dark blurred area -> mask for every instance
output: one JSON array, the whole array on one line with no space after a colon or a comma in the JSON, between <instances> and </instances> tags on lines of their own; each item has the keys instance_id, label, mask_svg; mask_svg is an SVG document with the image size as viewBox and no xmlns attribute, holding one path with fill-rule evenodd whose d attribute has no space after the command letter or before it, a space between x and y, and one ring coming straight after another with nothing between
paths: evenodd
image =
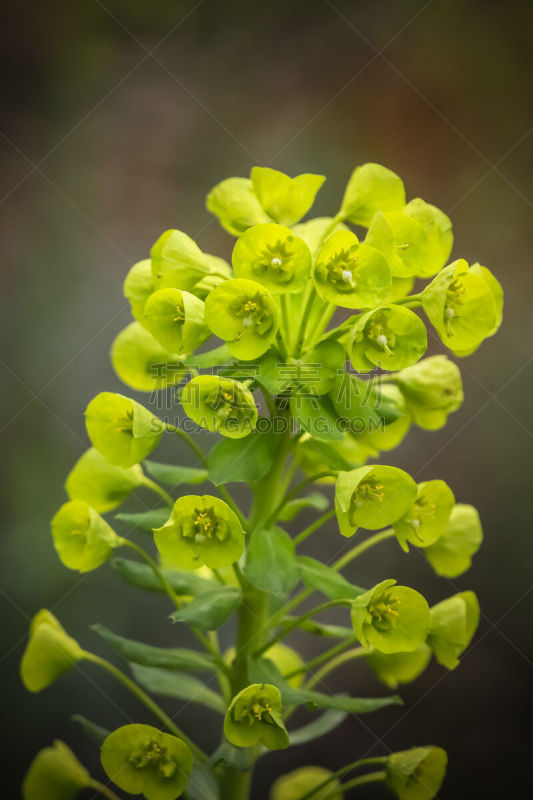
<instances>
[{"instance_id":1,"label":"dark blurred area","mask_svg":"<svg viewBox=\"0 0 533 800\"><path fill-rule=\"evenodd\" d=\"M111 729L129 720L151 721L141 706L88 666L35 697L24 691L17 672L30 617L46 605L85 647L115 658L88 626L97 621L126 636L168 646L184 641L184 634L168 623L165 599L122 586L108 567L82 577L63 568L53 551L48 521L64 499L63 478L87 445L82 411L98 390L123 391L108 361L109 344L130 319L121 288L128 267L145 256L163 229L183 228L207 251L229 257L232 241L204 209L206 192L223 177L247 174L254 164L270 165L292 175L307 171L327 174L315 213L335 213L352 167L369 160L385 164L403 176L408 193L438 205L453 218L456 255L490 266L505 287L506 301L503 329L473 356L461 361L466 395L462 409L436 434L414 429L400 448L383 458L422 479L443 478L453 486L457 500L479 507L486 540L470 571L453 583L435 577L424 560L389 543L364 556L347 574L363 586L392 576L421 590L432 603L466 587L478 592L484 616L476 639L455 673L435 665L402 692L406 705L348 721L327 738L261 760L253 800L266 800L268 783L281 772L310 762L335 768L356 758L427 743L444 745L451 761L441 798L494 800L508 796L511 776L519 787L529 786L533 668L531 498L531 352L533 131L532 68L533 5L527 0L509 2L443 0L392 2L226 2L114 0L50 1L7 3L1 34L2 100L0 194L2 257L2 520L1 651L4 731L2 797L18 797L21 778L35 752L56 738L65 739L96 776L101 775L96 748L69 716L78 712ZM328 679L328 688L375 696L386 693L362 663L354 662ZM210 748L218 735L209 712L173 700L167 705L183 727ZM329 559L346 546L332 524L309 544L309 553ZM191 456L170 440L156 457L192 465ZM301 636L299 643L311 655L313 643ZM383 797L380 788L356 796Z\"/></svg>"}]
</instances>

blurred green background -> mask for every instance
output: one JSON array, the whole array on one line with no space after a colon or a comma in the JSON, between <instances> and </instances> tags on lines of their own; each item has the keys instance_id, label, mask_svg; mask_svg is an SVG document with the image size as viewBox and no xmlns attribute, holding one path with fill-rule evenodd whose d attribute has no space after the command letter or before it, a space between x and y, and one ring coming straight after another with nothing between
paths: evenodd
<instances>
[{"instance_id":1,"label":"blurred green background","mask_svg":"<svg viewBox=\"0 0 533 800\"><path fill-rule=\"evenodd\" d=\"M58 737L66 739L84 761L100 775L96 751L69 716L80 711L106 727L148 719L142 708L93 670L84 667L39 696L29 696L19 682L18 667L30 616L47 605L85 646L109 654L88 625L99 620L117 632L163 645L183 641L183 633L169 626L165 601L122 586L107 567L81 579L61 566L50 543L49 519L64 499L63 478L87 444L82 412L89 399L100 390L122 390L108 362L109 343L130 318L120 288L128 267L145 256L162 230L177 226L196 238L203 249L229 256L232 242L204 210L204 197L213 184L229 175L246 175L253 164L270 165L292 174L309 170L329 176L318 198L317 213L335 212L352 167L369 160L384 163L404 177L409 197L421 196L451 214L456 236L454 254L489 266L505 286L506 300L503 329L472 357L462 361L466 398L462 408L439 433L415 430L389 460L421 479L443 478L453 486L457 499L479 507L487 539L470 572L453 583L478 592L484 616L476 641L455 673L434 665L403 693L407 706L348 721L327 739L263 759L258 771L253 800L266 799L268 782L281 772L308 762L334 767L360 756L431 742L447 747L452 765L441 798L508 797L509 779L527 787L530 773L532 648L531 593L531 356L533 113L531 89L533 8L529 0L461 2L457 0L354 2L185 2L126 0L49 1L40 4L8 3L1 35L2 101L0 192L3 309L2 318L2 586L3 796L18 797L20 778L35 751ZM447 581L436 579L423 560L390 544L353 565L352 580L365 584L391 575L422 590L433 603L455 591ZM218 737L208 712L171 701L179 722L210 747ZM384 691L361 663L337 672L334 688L370 695ZM310 546L310 552L328 557L342 546L333 524ZM174 440L166 443L160 457L193 463Z\"/></svg>"}]
</instances>

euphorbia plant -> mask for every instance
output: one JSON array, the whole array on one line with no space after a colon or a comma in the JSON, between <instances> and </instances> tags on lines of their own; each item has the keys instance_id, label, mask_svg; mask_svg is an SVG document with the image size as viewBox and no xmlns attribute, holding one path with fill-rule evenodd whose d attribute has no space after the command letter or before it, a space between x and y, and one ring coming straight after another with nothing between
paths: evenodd
<instances>
[{"instance_id":1,"label":"euphorbia plant","mask_svg":"<svg viewBox=\"0 0 533 800\"><path fill-rule=\"evenodd\" d=\"M483 536L476 509L456 502L444 480L416 481L402 469L376 462L382 452L398 446L413 424L429 430L442 427L463 399L459 368L443 354L425 358L428 323L455 356L467 356L498 329L502 313L502 288L487 268L460 259L448 264L453 240L450 220L442 211L418 198L407 203L401 178L378 164L364 164L352 173L338 214L302 222L325 178L317 175L290 177L271 169L254 167L249 178L229 178L211 190L206 204L229 233L237 237L230 264L203 251L181 230L166 231L154 245L150 257L133 266L123 285L134 319L112 345L112 361L119 377L133 390L152 392L172 386L186 416L163 418L136 400L110 391L98 394L86 407L86 426L92 447L76 462L64 486L69 498L52 519L52 539L66 567L86 573L109 561L118 579L142 591L163 592L171 608L167 648L127 639L98 624L94 627L111 649L128 662L132 675L76 643L47 609L36 614L20 670L26 689L38 693L82 660L110 673L146 705L158 727L130 723L111 732L77 717L100 746L105 780L94 780L63 742L40 752L31 766L23 788L26 800L67 800L87 786L112 799L121 790L153 800L247 800L255 763L272 751L328 734L348 715L368 713L402 702L395 694L361 698L318 691L319 684L340 665L357 658L389 689L417 679L432 658L452 670L475 634L480 611L475 593L466 590L435 604L388 575L372 588L361 573L355 586L341 571L370 547L397 539L403 550L424 554L437 575L453 578L467 570ZM353 762L334 772L314 764L273 780L271 800L339 800L352 789L379 781L401 800L430 800L441 787L448 756L432 745L368 758L354 746ZM177 725L152 695L180 697L211 708L220 732L220 744L212 754ZM151 456L165 433L190 446L197 462L193 467L155 462ZM157 506L138 513L116 514L117 507L141 486L157 493ZM323 563L304 554L310 535L328 536L327 552L334 553L352 536L355 546ZM296 629L325 643L321 653L307 662L286 643ZM250 486L251 502L241 509L226 485L241 482ZM291 536L284 529L306 508L318 518ZM222 437L207 454L197 442L195 425ZM181 624L189 625L198 642L197 649L180 646ZM296 730L289 719L303 705L315 716ZM321 611L339 606L336 626L320 620ZM335 484L334 500L312 487ZM143 546L129 536L135 529L148 534ZM420 291L412 291L416 278L428 281ZM201 495L190 488L204 483Z\"/></svg>"}]
</instances>

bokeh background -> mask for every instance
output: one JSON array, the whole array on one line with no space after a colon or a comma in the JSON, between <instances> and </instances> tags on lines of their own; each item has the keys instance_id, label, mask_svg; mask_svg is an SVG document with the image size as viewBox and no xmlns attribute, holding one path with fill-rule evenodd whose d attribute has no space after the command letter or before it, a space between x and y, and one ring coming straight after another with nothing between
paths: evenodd
<instances>
[{"instance_id":1,"label":"bokeh background","mask_svg":"<svg viewBox=\"0 0 533 800\"><path fill-rule=\"evenodd\" d=\"M119 633L161 644L177 643L178 630L168 625L165 599L136 594L105 568L80 580L57 561L49 534L49 519L64 499L63 477L87 445L82 410L98 390L122 390L108 362L109 343L130 318L120 288L129 265L142 258L162 231L173 226L189 232L205 250L229 256L232 242L203 208L210 186L229 175L246 175L253 164L270 165L290 173L322 172L329 177L316 206L318 213L335 212L351 169L368 160L382 162L403 175L410 196L422 196L453 216L456 254L492 267L507 291L502 331L462 364L467 399L445 429L434 434L415 429L389 460L408 469L417 479L443 478L453 485L458 500L475 504L482 514L487 539L471 570L454 584L478 592L484 615L477 638L457 671L450 673L435 665L402 692L407 706L348 721L327 739L263 759L258 770L253 799L266 799L268 782L283 771L308 762L336 767L365 753L375 754L431 741L449 750L451 766L441 798L507 797L510 779L525 787L530 781L532 653L531 500L531 350L533 158L532 60L533 9L529 0L461 2L457 0L240 2L111 0L48 0L44 3L8 2L1 34L2 118L0 129L0 201L2 256L1 448L3 467L1 634L3 794L18 798L21 777L34 753L57 737L67 740L84 762L100 775L95 748L69 716L77 711L110 728L130 720L149 721L142 708L95 671L84 667L41 695L31 696L22 688L17 671L30 616L43 605L53 609L68 630L86 646L114 658L88 626L100 620ZM364 584L391 575L422 590L433 603L454 592L447 581L436 579L422 559L390 544L365 556L349 575ZM209 713L171 700L169 708L207 747L215 746L217 733ZM365 695L383 691L363 665L357 663L337 673L334 686ZM313 542L310 551L329 558L341 546L333 524ZM191 464L190 455L168 441L160 457ZM366 796L383 797L381 789L368 790Z\"/></svg>"}]
</instances>

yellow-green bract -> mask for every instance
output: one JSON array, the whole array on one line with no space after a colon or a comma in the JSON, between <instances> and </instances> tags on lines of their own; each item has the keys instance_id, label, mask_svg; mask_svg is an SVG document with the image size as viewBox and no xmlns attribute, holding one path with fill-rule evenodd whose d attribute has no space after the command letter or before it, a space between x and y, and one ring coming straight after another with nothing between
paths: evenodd
<instances>
[{"instance_id":1,"label":"yellow-green bract","mask_svg":"<svg viewBox=\"0 0 533 800\"><path fill-rule=\"evenodd\" d=\"M448 415L458 409L463 401L463 390L460 372L456 364L443 355L428 357L416 365L405 368L395 375L388 377L394 381L404 396L407 409L416 424L423 428L431 430L437 429L445 425Z\"/></svg>"},{"instance_id":2,"label":"yellow-green bract","mask_svg":"<svg viewBox=\"0 0 533 800\"><path fill-rule=\"evenodd\" d=\"M156 390L179 383L188 373L178 355L163 348L159 341L138 322L133 322L120 332L113 342L111 353L112 364L117 374L123 382L132 388L141 391L149 391Z\"/></svg>"},{"instance_id":3,"label":"yellow-green bract","mask_svg":"<svg viewBox=\"0 0 533 800\"><path fill-rule=\"evenodd\" d=\"M51 526L54 545L61 561L69 568L83 573L90 571L105 563L115 549L121 545L122 540L99 514L85 502L81 500L73 500L62 505L52 520Z\"/></svg>"},{"instance_id":4,"label":"yellow-green bract","mask_svg":"<svg viewBox=\"0 0 533 800\"><path fill-rule=\"evenodd\" d=\"M229 742L239 747L252 747L260 742L270 750L281 749L287 747L289 743L289 738L281 716L282 704L280 692L276 687L270 684L252 684L241 691L234 697L226 713L224 723L224 733Z\"/></svg>"},{"instance_id":5,"label":"yellow-green bract","mask_svg":"<svg viewBox=\"0 0 533 800\"><path fill-rule=\"evenodd\" d=\"M210 336L210 332L204 321L204 303L192 294L188 292L173 288L166 288L155 291L148 299L144 307L142 323L162 347L172 353L182 354L192 352Z\"/></svg>"},{"instance_id":6,"label":"yellow-green bract","mask_svg":"<svg viewBox=\"0 0 533 800\"><path fill-rule=\"evenodd\" d=\"M400 800L432 800L438 792L444 779L448 759L446 753L442 748L429 745L392 754L388 757L386 767L386 784L392 793Z\"/></svg>"},{"instance_id":7,"label":"yellow-green bract","mask_svg":"<svg viewBox=\"0 0 533 800\"><path fill-rule=\"evenodd\" d=\"M349 220L353 223L368 226L377 211L386 211L401 210L405 204L405 191L403 183L399 176L389 169L378 164L370 162L355 169L350 178L346 188L341 208L342 217Z\"/></svg>"},{"instance_id":8,"label":"yellow-green bract","mask_svg":"<svg viewBox=\"0 0 533 800\"><path fill-rule=\"evenodd\" d=\"M38 692L47 687L68 670L78 661L85 657L85 653L75 640L67 634L53 614L44 608L36 614L31 622L29 640L21 660L20 673L24 685L30 692Z\"/></svg>"},{"instance_id":9,"label":"yellow-green bract","mask_svg":"<svg viewBox=\"0 0 533 800\"><path fill-rule=\"evenodd\" d=\"M74 800L82 789L91 786L91 778L88 772L78 760L68 746L61 741L56 740L52 747L45 748L38 753L32 762L24 779L22 790L23 800Z\"/></svg>"},{"instance_id":10,"label":"yellow-green bract","mask_svg":"<svg viewBox=\"0 0 533 800\"><path fill-rule=\"evenodd\" d=\"M110 463L125 467L130 467L146 458L158 444L163 432L163 425L159 419L140 404L133 400L117 393L101 392L88 404L85 414L87 431L93 445Z\"/></svg>"},{"instance_id":11,"label":"yellow-green bract","mask_svg":"<svg viewBox=\"0 0 533 800\"><path fill-rule=\"evenodd\" d=\"M154 288L174 288L194 292L197 285L210 276L217 276L224 280L230 273L229 266L222 259L203 253L196 243L184 232L177 230L168 230L156 241L151 250L152 277Z\"/></svg>"},{"instance_id":12,"label":"yellow-green bract","mask_svg":"<svg viewBox=\"0 0 533 800\"><path fill-rule=\"evenodd\" d=\"M482 542L483 534L478 512L473 506L464 504L457 504L453 509L448 523L443 533L436 543L424 549L424 554L431 564L436 573L445 577L454 578L462 574L470 568L473 556L478 550Z\"/></svg>"},{"instance_id":13,"label":"yellow-green bract","mask_svg":"<svg viewBox=\"0 0 533 800\"><path fill-rule=\"evenodd\" d=\"M105 739L101 749L101 763L108 777L120 788L132 794L141 794L148 800L176 800L184 791L188 782L193 763L192 754L187 744L177 737L159 730L149 725L139 724L130 724L118 728Z\"/></svg>"},{"instance_id":14,"label":"yellow-green bract","mask_svg":"<svg viewBox=\"0 0 533 800\"><path fill-rule=\"evenodd\" d=\"M343 800L344 795L339 782L328 769L316 766L304 766L278 778L273 785L269 800L298 800L310 794L313 800ZM319 790L323 783L327 784Z\"/></svg>"},{"instance_id":15,"label":"yellow-green bract","mask_svg":"<svg viewBox=\"0 0 533 800\"><path fill-rule=\"evenodd\" d=\"M291 226L298 222L309 210L313 204L317 193L325 180L325 176L313 174L304 174L291 178L283 173L273 169L264 167L253 167L250 174L253 188L261 206L271 219L283 225Z\"/></svg>"},{"instance_id":16,"label":"yellow-green bract","mask_svg":"<svg viewBox=\"0 0 533 800\"><path fill-rule=\"evenodd\" d=\"M223 228L235 236L239 236L249 228L257 224L269 222L269 218L262 208L253 188L252 181L247 178L234 177L226 179L215 186L207 196L207 209L217 216Z\"/></svg>"},{"instance_id":17,"label":"yellow-green bract","mask_svg":"<svg viewBox=\"0 0 533 800\"><path fill-rule=\"evenodd\" d=\"M95 448L89 448L78 460L67 477L65 487L67 493L71 500L83 500L98 512L106 512L121 504L129 495L132 490L143 484L144 474L139 464L126 468L112 464Z\"/></svg>"},{"instance_id":18,"label":"yellow-green bract","mask_svg":"<svg viewBox=\"0 0 533 800\"><path fill-rule=\"evenodd\" d=\"M203 565L213 568L228 566L237 561L244 550L244 532L237 516L226 503L218 498L207 495L202 496L190 495L179 498L175 503L166 525L154 530L155 543L163 559L168 563L186 570L198 568Z\"/></svg>"},{"instance_id":19,"label":"yellow-green bract","mask_svg":"<svg viewBox=\"0 0 533 800\"><path fill-rule=\"evenodd\" d=\"M405 472L397 467L377 465L358 468L349 472L340 472L336 483L335 496L335 505L340 531L344 536L352 536L360 526L372 530L377 530L398 520L414 502L417 492L416 482Z\"/></svg>"},{"instance_id":20,"label":"yellow-green bract","mask_svg":"<svg viewBox=\"0 0 533 800\"><path fill-rule=\"evenodd\" d=\"M427 336L426 329L421 319L412 310L396 305L380 306L356 318L347 338L347 347L349 356L354 368L360 372L370 371L377 367L389 370L398 370L413 364L423 356L427 348Z\"/></svg>"},{"instance_id":21,"label":"yellow-green bract","mask_svg":"<svg viewBox=\"0 0 533 800\"><path fill-rule=\"evenodd\" d=\"M236 277L254 280L264 285L272 294L297 293L303 290L309 278L311 266L311 256L308 246L287 227L273 223L267 223L248 229L238 240L233 250L232 263Z\"/></svg>"},{"instance_id":22,"label":"yellow-green bract","mask_svg":"<svg viewBox=\"0 0 533 800\"><path fill-rule=\"evenodd\" d=\"M422 595L410 587L397 586L395 580L390 579L381 582L367 592L355 598L352 604L351 617L355 634L363 646L367 648L373 647L383 653L397 653L415 651L425 640L429 629L430 617L428 604Z\"/></svg>"},{"instance_id":23,"label":"yellow-green bract","mask_svg":"<svg viewBox=\"0 0 533 800\"><path fill-rule=\"evenodd\" d=\"M425 670L431 658L432 653L431 649L426 643L422 643L414 650L410 652L400 652L388 654L375 650L370 651L366 656L367 661L376 674L379 680L392 689L396 689L398 685L412 682Z\"/></svg>"},{"instance_id":24,"label":"yellow-green bract","mask_svg":"<svg viewBox=\"0 0 533 800\"><path fill-rule=\"evenodd\" d=\"M444 600L431 608L430 613L430 627L427 641L434 653L438 662L450 669L454 669L459 663L459 656L470 643L478 626L480 613L479 605L476 595L470 591L465 591Z\"/></svg>"},{"instance_id":25,"label":"yellow-green bract","mask_svg":"<svg viewBox=\"0 0 533 800\"><path fill-rule=\"evenodd\" d=\"M255 427L259 415L252 394L246 386L237 381L212 375L201 375L194 378L185 385L181 397L182 406L189 417L200 426L229 438L241 438L248 435Z\"/></svg>"},{"instance_id":26,"label":"yellow-green bract","mask_svg":"<svg viewBox=\"0 0 533 800\"><path fill-rule=\"evenodd\" d=\"M123 290L124 294L130 305L133 317L142 324L144 308L148 298L155 289L152 274L151 259L144 259L131 267L124 282Z\"/></svg>"},{"instance_id":27,"label":"yellow-green bract","mask_svg":"<svg viewBox=\"0 0 533 800\"><path fill-rule=\"evenodd\" d=\"M412 506L405 515L394 523L394 531L403 549L408 552L408 542L418 547L426 547L435 543L443 533L448 522L455 501L453 493L447 484L441 480L434 480L418 484L417 495Z\"/></svg>"}]
</instances>

